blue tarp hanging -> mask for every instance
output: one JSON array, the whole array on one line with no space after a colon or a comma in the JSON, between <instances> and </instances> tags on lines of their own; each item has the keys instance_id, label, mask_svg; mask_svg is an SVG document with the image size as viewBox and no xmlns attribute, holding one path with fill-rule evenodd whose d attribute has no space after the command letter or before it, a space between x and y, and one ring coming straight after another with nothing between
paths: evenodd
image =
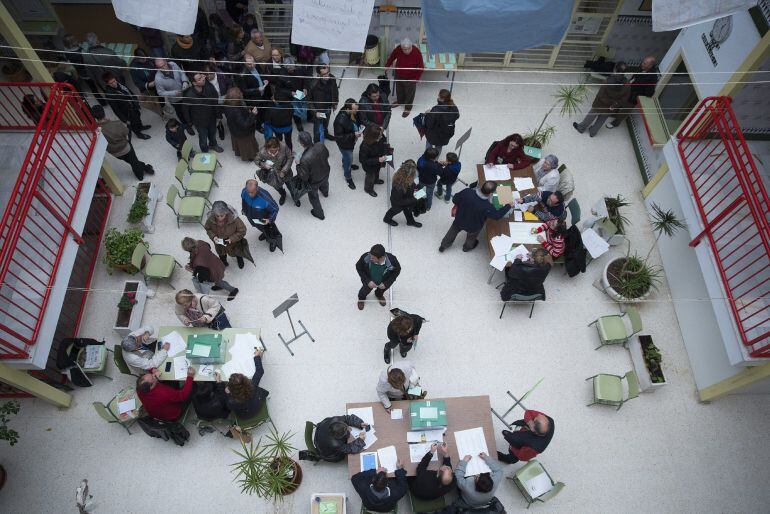
<instances>
[{"instance_id":1,"label":"blue tarp hanging","mask_svg":"<svg viewBox=\"0 0 770 514\"><path fill-rule=\"evenodd\" d=\"M516 51L548 44L554 45L560 42L569 24L573 7L573 1L567 0L422 0L422 10L425 29L431 53L490 52Z\"/></svg>"}]
</instances>

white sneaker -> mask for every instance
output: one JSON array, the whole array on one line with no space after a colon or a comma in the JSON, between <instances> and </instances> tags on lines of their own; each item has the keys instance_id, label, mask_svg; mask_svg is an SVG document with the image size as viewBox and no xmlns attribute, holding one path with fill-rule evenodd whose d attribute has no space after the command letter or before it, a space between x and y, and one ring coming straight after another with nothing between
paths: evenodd
<instances>
[{"instance_id":1,"label":"white sneaker","mask_svg":"<svg viewBox=\"0 0 770 514\"><path fill-rule=\"evenodd\" d=\"M617 126L612 124L612 122L607 122L605 125L606 128L608 129L612 129L617 128Z\"/></svg>"}]
</instances>

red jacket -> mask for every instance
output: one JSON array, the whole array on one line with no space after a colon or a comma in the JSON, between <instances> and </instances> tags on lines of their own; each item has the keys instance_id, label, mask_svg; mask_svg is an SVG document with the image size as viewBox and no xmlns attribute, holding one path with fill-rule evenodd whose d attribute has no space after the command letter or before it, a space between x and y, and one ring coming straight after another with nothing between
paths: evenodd
<instances>
[{"instance_id":1,"label":"red jacket","mask_svg":"<svg viewBox=\"0 0 770 514\"><path fill-rule=\"evenodd\" d=\"M385 67L390 67L395 62L395 75L397 79L403 79L407 80L418 81L423 73L424 65L423 59L420 51L417 46L413 46L409 54L404 53L399 44L391 53L386 62ZM416 69L408 69L410 68L418 68Z\"/></svg>"},{"instance_id":2,"label":"red jacket","mask_svg":"<svg viewBox=\"0 0 770 514\"><path fill-rule=\"evenodd\" d=\"M548 228L547 224L544 224L536 229L536 233L545 233L545 240L540 244L550 253L553 258L558 258L565 253L565 239L563 235L556 235L556 233Z\"/></svg>"},{"instance_id":3,"label":"red jacket","mask_svg":"<svg viewBox=\"0 0 770 514\"><path fill-rule=\"evenodd\" d=\"M528 461L537 456L539 452L527 446L516 447L512 445L509 447L509 451L519 459L519 461ZM526 410L524 416L524 423L529 422L539 415L544 414L534 410ZM519 432L523 431L527 432L530 430L525 426L519 430Z\"/></svg>"},{"instance_id":4,"label":"red jacket","mask_svg":"<svg viewBox=\"0 0 770 514\"><path fill-rule=\"evenodd\" d=\"M509 164L513 165L513 169L519 169L526 168L531 162L530 158L524 153L523 149L519 147L510 152L507 151L508 143L501 141L489 153L486 159L486 163L491 164Z\"/></svg>"},{"instance_id":5,"label":"red jacket","mask_svg":"<svg viewBox=\"0 0 770 514\"><path fill-rule=\"evenodd\" d=\"M182 416L184 403L188 398L192 390L193 380L189 375L186 380L183 388L179 390L165 384L159 383L147 393L138 392L139 397L145 410L149 416L165 421L175 421Z\"/></svg>"}]
</instances>

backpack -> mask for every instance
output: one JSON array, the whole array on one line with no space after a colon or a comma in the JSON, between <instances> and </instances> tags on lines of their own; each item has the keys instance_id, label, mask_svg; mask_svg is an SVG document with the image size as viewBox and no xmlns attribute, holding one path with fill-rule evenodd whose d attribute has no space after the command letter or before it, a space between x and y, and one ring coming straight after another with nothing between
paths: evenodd
<instances>
[{"instance_id":1,"label":"backpack","mask_svg":"<svg viewBox=\"0 0 770 514\"><path fill-rule=\"evenodd\" d=\"M181 423L164 421L149 416L145 416L138 419L137 422L144 432L149 436L155 438L160 438L167 442L170 439L179 446L183 446L189 439L189 432Z\"/></svg>"}]
</instances>

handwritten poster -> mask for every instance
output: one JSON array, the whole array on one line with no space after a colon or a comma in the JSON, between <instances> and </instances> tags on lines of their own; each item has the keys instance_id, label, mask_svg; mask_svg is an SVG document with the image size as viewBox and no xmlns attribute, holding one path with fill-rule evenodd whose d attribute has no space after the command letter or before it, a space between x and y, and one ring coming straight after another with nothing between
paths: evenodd
<instances>
[{"instance_id":1,"label":"handwritten poster","mask_svg":"<svg viewBox=\"0 0 770 514\"><path fill-rule=\"evenodd\" d=\"M363 52L372 14L374 0L294 0L293 9L292 34L291 38L293 44L311 46L333 50L359 52Z\"/></svg>"}]
</instances>

